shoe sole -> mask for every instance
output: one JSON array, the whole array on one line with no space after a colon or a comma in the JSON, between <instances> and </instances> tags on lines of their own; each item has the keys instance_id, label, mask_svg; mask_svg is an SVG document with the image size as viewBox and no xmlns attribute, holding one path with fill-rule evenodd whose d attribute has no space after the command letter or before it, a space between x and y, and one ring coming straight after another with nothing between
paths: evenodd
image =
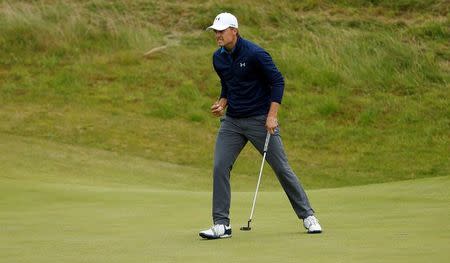
<instances>
[{"instance_id":1,"label":"shoe sole","mask_svg":"<svg viewBox=\"0 0 450 263\"><path fill-rule=\"evenodd\" d=\"M224 235L217 237L209 236L202 233L199 233L199 236L205 239L211 240L214 239L231 238L232 237L232 235Z\"/></svg>"},{"instance_id":2,"label":"shoe sole","mask_svg":"<svg viewBox=\"0 0 450 263\"><path fill-rule=\"evenodd\" d=\"M317 230L315 231L309 231L306 233L311 234L318 234L322 233L322 230Z\"/></svg>"}]
</instances>

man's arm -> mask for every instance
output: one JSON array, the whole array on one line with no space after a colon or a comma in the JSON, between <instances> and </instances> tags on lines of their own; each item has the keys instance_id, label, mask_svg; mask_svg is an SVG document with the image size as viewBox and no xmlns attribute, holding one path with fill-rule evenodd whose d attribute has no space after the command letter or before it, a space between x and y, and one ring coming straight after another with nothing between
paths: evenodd
<instances>
[{"instance_id":1,"label":"man's arm","mask_svg":"<svg viewBox=\"0 0 450 263\"><path fill-rule=\"evenodd\" d=\"M220 79L221 85L221 90L220 99L214 103L211 107L211 111L214 116L218 117L222 116L227 105L227 93L228 89L226 83L223 79L222 75L217 68L214 62L214 54L213 57L213 67Z\"/></svg>"},{"instance_id":2,"label":"man's arm","mask_svg":"<svg viewBox=\"0 0 450 263\"><path fill-rule=\"evenodd\" d=\"M266 122L266 129L273 135L277 126L278 128L278 123L277 116L279 107L283 96L284 88L284 78L275 65L270 55L266 51L262 50L256 54L256 58L264 75L269 83L271 89L271 93L270 97L271 103Z\"/></svg>"},{"instance_id":3,"label":"man's arm","mask_svg":"<svg viewBox=\"0 0 450 263\"><path fill-rule=\"evenodd\" d=\"M281 103L284 91L284 85L285 85L283 76L274 63L269 53L261 49L255 53L255 57L258 64L262 72L268 83L271 88L271 92L270 97L271 102L276 102L281 105Z\"/></svg>"},{"instance_id":4,"label":"man's arm","mask_svg":"<svg viewBox=\"0 0 450 263\"><path fill-rule=\"evenodd\" d=\"M276 102L271 102L270 108L269 111L266 122L266 129L272 134L276 133L275 132L275 130L278 126L278 122L277 117L278 111L280 104Z\"/></svg>"}]
</instances>

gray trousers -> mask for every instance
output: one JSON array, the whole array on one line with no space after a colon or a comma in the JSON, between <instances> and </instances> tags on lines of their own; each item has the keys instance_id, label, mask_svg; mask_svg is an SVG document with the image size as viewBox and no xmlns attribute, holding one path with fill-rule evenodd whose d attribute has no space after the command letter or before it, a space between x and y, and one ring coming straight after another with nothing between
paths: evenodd
<instances>
[{"instance_id":1,"label":"gray trousers","mask_svg":"<svg viewBox=\"0 0 450 263\"><path fill-rule=\"evenodd\" d=\"M214 157L213 184L213 204L212 213L214 224L224 224L228 225L230 223L229 214L231 195L230 182L230 174L233 165L237 157L249 140L262 155L267 131L265 127L266 119L265 115L245 118L233 118L226 116L221 119L221 123L216 142ZM306 194L300 182L288 163L278 128L275 133L271 137L266 157L267 161L274 171L290 202L297 216L302 219L314 214Z\"/></svg>"}]
</instances>

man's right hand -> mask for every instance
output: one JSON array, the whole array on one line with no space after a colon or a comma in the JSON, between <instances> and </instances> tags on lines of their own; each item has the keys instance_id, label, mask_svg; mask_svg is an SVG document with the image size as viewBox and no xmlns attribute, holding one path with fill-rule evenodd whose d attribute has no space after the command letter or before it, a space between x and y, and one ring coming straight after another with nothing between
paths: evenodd
<instances>
[{"instance_id":1,"label":"man's right hand","mask_svg":"<svg viewBox=\"0 0 450 263\"><path fill-rule=\"evenodd\" d=\"M223 115L227 104L227 100L223 98L219 99L221 100L215 102L211 107L211 112L214 116L219 117Z\"/></svg>"}]
</instances>

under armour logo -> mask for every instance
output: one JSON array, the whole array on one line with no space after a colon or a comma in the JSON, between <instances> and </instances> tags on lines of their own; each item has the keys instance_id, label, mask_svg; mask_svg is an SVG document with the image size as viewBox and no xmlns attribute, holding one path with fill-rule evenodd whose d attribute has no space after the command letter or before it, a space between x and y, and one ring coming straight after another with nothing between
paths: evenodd
<instances>
[{"instance_id":1,"label":"under armour logo","mask_svg":"<svg viewBox=\"0 0 450 263\"><path fill-rule=\"evenodd\" d=\"M245 61L244 63L240 63L240 67L245 67L246 65Z\"/></svg>"}]
</instances>

